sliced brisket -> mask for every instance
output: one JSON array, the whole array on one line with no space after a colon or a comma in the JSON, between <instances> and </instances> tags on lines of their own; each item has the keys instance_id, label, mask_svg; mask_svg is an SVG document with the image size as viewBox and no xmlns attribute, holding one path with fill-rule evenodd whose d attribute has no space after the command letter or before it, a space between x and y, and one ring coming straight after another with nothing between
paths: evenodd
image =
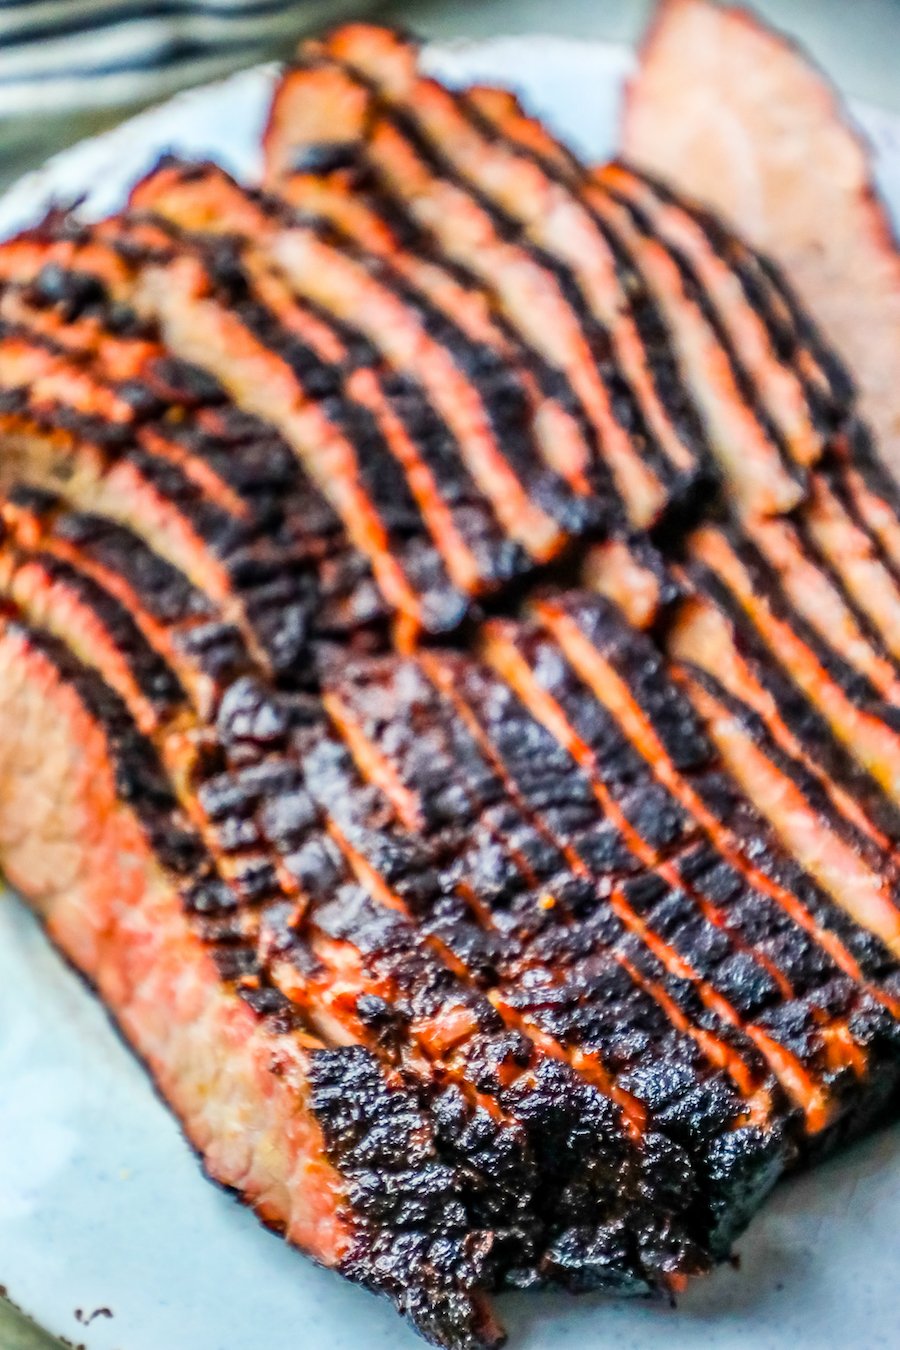
<instances>
[{"instance_id":1,"label":"sliced brisket","mask_svg":"<svg viewBox=\"0 0 900 1350\"><path fill-rule=\"evenodd\" d=\"M364 24L306 45L277 88L265 139L265 190L247 191L216 166L166 160L135 188L127 211L93 225L59 213L0 248L0 861L64 953L93 983L170 1103L208 1171L314 1258L390 1298L428 1340L452 1350L499 1345L490 1292L539 1285L670 1297L723 1255L777 1179L895 1107L900 1075L900 565L898 502L857 414L853 387L775 268L702 210L622 163L591 172L501 89L448 90L419 73L414 43Z\"/></svg>"}]
</instances>

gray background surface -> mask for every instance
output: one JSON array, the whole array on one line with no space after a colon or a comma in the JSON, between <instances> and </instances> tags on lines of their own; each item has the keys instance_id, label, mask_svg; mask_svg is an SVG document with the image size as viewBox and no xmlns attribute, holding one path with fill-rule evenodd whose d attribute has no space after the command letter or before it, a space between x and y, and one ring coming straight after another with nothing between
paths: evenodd
<instances>
[{"instance_id":1,"label":"gray background surface","mask_svg":"<svg viewBox=\"0 0 900 1350\"><path fill-rule=\"evenodd\" d=\"M754 0L754 7L768 19L800 40L846 93L868 101L900 110L900 0ZM468 37L474 38L510 33L542 32L635 43L653 7L653 0L412 0L384 6L385 16L427 35L439 38ZM118 121L135 108L70 117L0 121L0 186L10 182L53 152ZM0 1350L50 1350L58 1345L0 1300ZM177 1347L159 1347L163 1350L181 1350Z\"/></svg>"}]
</instances>

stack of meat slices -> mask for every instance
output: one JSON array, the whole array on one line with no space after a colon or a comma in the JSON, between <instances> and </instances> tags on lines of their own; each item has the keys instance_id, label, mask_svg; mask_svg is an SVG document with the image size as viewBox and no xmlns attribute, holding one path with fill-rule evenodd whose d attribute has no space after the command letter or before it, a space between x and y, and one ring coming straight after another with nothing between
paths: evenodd
<instances>
[{"instance_id":1,"label":"stack of meat slices","mask_svg":"<svg viewBox=\"0 0 900 1350\"><path fill-rule=\"evenodd\" d=\"M451 92L419 73L415 48L388 31L354 25L304 48L278 88L266 137L266 190L247 192L214 165L166 162L136 188L128 211L93 226L60 215L0 248L0 679L0 851L7 876L36 907L54 941L96 986L214 1175L316 1259L387 1295L428 1339L454 1350L499 1344L488 1293L532 1284L669 1296L721 1256L778 1177L884 1114L900 1082L900 535L895 487L878 468L846 378L774 269L689 204L622 165L590 173L501 90Z\"/></svg>"}]
</instances>

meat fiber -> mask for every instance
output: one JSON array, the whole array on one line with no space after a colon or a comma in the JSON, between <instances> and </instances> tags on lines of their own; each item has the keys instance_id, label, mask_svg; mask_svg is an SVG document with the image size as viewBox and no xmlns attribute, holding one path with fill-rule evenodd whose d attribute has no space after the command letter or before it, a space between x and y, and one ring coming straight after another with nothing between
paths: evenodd
<instances>
[{"instance_id":1,"label":"meat fiber","mask_svg":"<svg viewBox=\"0 0 900 1350\"><path fill-rule=\"evenodd\" d=\"M411 41L363 24L306 45L277 88L265 140L265 190L246 190L216 166L166 160L136 187L125 212L91 225L59 212L0 250L0 862L62 951L93 982L212 1174L312 1257L389 1298L427 1339L450 1350L480 1350L503 1340L488 1299L495 1290L540 1286L669 1297L724 1256L776 1180L897 1108L900 1080L900 540L897 492L879 463L851 385L770 264L721 224L630 167L585 168L504 90L451 91L421 75Z\"/></svg>"},{"instance_id":2,"label":"meat fiber","mask_svg":"<svg viewBox=\"0 0 900 1350\"><path fill-rule=\"evenodd\" d=\"M801 301L848 364L860 386L863 411L875 429L884 461L896 475L900 472L900 425L895 376L900 356L900 265L889 215L876 190L867 146L829 83L802 52L743 10L720 6L705 0L663 0L642 48L638 70L629 87L622 130L622 153L637 165L673 183L737 227L749 241L783 266Z\"/></svg>"}]
</instances>

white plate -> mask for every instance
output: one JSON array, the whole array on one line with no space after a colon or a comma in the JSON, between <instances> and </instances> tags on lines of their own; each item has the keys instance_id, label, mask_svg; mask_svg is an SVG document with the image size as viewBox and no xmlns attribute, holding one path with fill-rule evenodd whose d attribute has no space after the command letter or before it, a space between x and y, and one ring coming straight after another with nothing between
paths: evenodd
<instances>
[{"instance_id":1,"label":"white plate","mask_svg":"<svg viewBox=\"0 0 900 1350\"><path fill-rule=\"evenodd\" d=\"M0 1277L15 1300L48 1329L92 1350L297 1350L413 1350L420 1343L387 1306L314 1266L268 1233L233 1200L205 1181L173 1122L95 1002L49 949L29 914L11 899L0 899ZM677 1309L554 1295L508 1296L500 1304L517 1350L543 1350L560 1344L592 1350L614 1343L618 1350L808 1350L851 1345L896 1350L900 1336L900 1132L883 1132L815 1172L782 1187L740 1243L741 1270L724 1268L692 1289ZM0 204L0 234L36 218L52 198L70 199L90 188L88 206L96 212L114 208L131 182L166 148L214 156L239 173L252 174L272 72L255 70L177 99L104 136L70 150L15 187ZM624 49L540 37L506 40L430 52L431 65L453 79L491 78L520 88L533 106L586 154L599 158L611 149L619 91L630 59ZM882 186L896 208L900 202L900 119L861 108L857 112L875 141Z\"/></svg>"}]
</instances>

